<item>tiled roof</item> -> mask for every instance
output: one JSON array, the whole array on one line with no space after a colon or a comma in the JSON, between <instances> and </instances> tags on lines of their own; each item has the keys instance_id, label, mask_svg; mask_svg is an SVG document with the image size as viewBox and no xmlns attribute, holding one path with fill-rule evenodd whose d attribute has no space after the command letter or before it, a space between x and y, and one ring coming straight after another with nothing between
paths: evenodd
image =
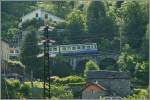
<instances>
[{"instance_id":1,"label":"tiled roof","mask_svg":"<svg viewBox=\"0 0 150 100\"><path fill-rule=\"evenodd\" d=\"M125 72L113 71L108 71L105 70L101 71L88 71L87 74L87 79L108 79L106 78L111 79L129 79L130 77L130 73L129 72Z\"/></svg>"}]
</instances>

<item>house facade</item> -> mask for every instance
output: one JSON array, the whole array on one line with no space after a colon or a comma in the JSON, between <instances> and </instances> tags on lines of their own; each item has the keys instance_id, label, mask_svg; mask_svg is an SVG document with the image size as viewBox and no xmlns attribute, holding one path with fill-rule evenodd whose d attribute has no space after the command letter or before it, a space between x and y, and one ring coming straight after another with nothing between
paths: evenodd
<instances>
[{"instance_id":1,"label":"house facade","mask_svg":"<svg viewBox=\"0 0 150 100\"><path fill-rule=\"evenodd\" d=\"M19 58L20 53L20 49L22 41L22 33L23 32L20 31L16 32L15 37L14 35L13 39L9 40L10 51L9 54L9 59L13 60Z\"/></svg>"},{"instance_id":2,"label":"house facade","mask_svg":"<svg viewBox=\"0 0 150 100\"><path fill-rule=\"evenodd\" d=\"M108 93L106 89L102 86L100 84L94 83L89 83L83 88L82 93L82 99L97 99L101 96L109 95L108 94Z\"/></svg>"},{"instance_id":3,"label":"house facade","mask_svg":"<svg viewBox=\"0 0 150 100\"><path fill-rule=\"evenodd\" d=\"M41 9L36 9L38 10L35 10L27 14L22 17L21 17L20 21L22 22L19 23L19 27L20 26L25 22L29 20L32 20L33 18L45 20L49 20L57 23L58 22L64 22L64 20L52 14Z\"/></svg>"},{"instance_id":4,"label":"house facade","mask_svg":"<svg viewBox=\"0 0 150 100\"><path fill-rule=\"evenodd\" d=\"M95 94L94 93L92 97L91 95L90 97L96 98L95 97L106 96L118 96L122 97L127 96L130 94L130 74L128 72L124 72L110 71L89 71L87 74L87 83L96 83L105 88L105 90L106 90L108 91L104 92L106 94L96 94L97 95L95 96L94 97ZM85 94L83 92L82 94L84 98L88 98L88 95L87 94L89 93L89 92L86 94L87 96L83 95Z\"/></svg>"}]
</instances>

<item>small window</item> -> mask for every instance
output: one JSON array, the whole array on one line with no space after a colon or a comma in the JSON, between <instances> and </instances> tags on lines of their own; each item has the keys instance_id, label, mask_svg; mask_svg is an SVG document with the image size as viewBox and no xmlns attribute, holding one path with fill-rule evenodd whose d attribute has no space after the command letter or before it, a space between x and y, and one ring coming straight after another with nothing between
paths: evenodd
<instances>
[{"instance_id":1,"label":"small window","mask_svg":"<svg viewBox=\"0 0 150 100\"><path fill-rule=\"evenodd\" d=\"M10 53L13 53L15 51L11 50L10 49Z\"/></svg>"},{"instance_id":2,"label":"small window","mask_svg":"<svg viewBox=\"0 0 150 100\"><path fill-rule=\"evenodd\" d=\"M94 49L94 45L91 45L91 48Z\"/></svg>"},{"instance_id":3,"label":"small window","mask_svg":"<svg viewBox=\"0 0 150 100\"><path fill-rule=\"evenodd\" d=\"M19 53L19 50L16 50L16 53Z\"/></svg>"},{"instance_id":4,"label":"small window","mask_svg":"<svg viewBox=\"0 0 150 100\"><path fill-rule=\"evenodd\" d=\"M76 47L72 47L72 50L76 50Z\"/></svg>"},{"instance_id":5,"label":"small window","mask_svg":"<svg viewBox=\"0 0 150 100\"><path fill-rule=\"evenodd\" d=\"M70 52L71 48L71 47L67 47L67 48Z\"/></svg>"},{"instance_id":6,"label":"small window","mask_svg":"<svg viewBox=\"0 0 150 100\"><path fill-rule=\"evenodd\" d=\"M80 49L80 46L77 46L77 49Z\"/></svg>"},{"instance_id":7,"label":"small window","mask_svg":"<svg viewBox=\"0 0 150 100\"><path fill-rule=\"evenodd\" d=\"M95 46L94 44L95 50L97 48L96 44Z\"/></svg>"},{"instance_id":8,"label":"small window","mask_svg":"<svg viewBox=\"0 0 150 100\"><path fill-rule=\"evenodd\" d=\"M45 14L45 19L48 19L48 14Z\"/></svg>"},{"instance_id":9,"label":"small window","mask_svg":"<svg viewBox=\"0 0 150 100\"><path fill-rule=\"evenodd\" d=\"M49 51L52 51L52 48L49 48Z\"/></svg>"},{"instance_id":10,"label":"small window","mask_svg":"<svg viewBox=\"0 0 150 100\"><path fill-rule=\"evenodd\" d=\"M92 94L94 94L94 90L92 88L91 93Z\"/></svg>"},{"instance_id":11,"label":"small window","mask_svg":"<svg viewBox=\"0 0 150 100\"><path fill-rule=\"evenodd\" d=\"M85 49L85 46L82 46L83 49Z\"/></svg>"},{"instance_id":12,"label":"small window","mask_svg":"<svg viewBox=\"0 0 150 100\"><path fill-rule=\"evenodd\" d=\"M54 46L53 51L57 51L57 47L55 47Z\"/></svg>"},{"instance_id":13,"label":"small window","mask_svg":"<svg viewBox=\"0 0 150 100\"><path fill-rule=\"evenodd\" d=\"M87 49L90 49L90 46L87 46Z\"/></svg>"},{"instance_id":14,"label":"small window","mask_svg":"<svg viewBox=\"0 0 150 100\"><path fill-rule=\"evenodd\" d=\"M62 51L63 49L65 52L66 48L67 47L62 47Z\"/></svg>"},{"instance_id":15,"label":"small window","mask_svg":"<svg viewBox=\"0 0 150 100\"><path fill-rule=\"evenodd\" d=\"M36 17L38 17L38 13L36 13Z\"/></svg>"}]
</instances>

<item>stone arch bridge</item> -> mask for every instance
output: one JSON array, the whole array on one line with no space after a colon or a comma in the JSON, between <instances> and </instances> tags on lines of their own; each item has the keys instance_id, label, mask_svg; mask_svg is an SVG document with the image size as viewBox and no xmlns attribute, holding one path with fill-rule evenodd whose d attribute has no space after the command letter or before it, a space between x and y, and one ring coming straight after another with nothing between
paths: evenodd
<instances>
[{"instance_id":1,"label":"stone arch bridge","mask_svg":"<svg viewBox=\"0 0 150 100\"><path fill-rule=\"evenodd\" d=\"M112 59L116 61L118 59L119 53L106 53L100 52L102 53L94 54L79 55L69 56L64 56L64 57L66 61L67 62L72 66L74 70L75 70L75 69L79 62L83 61L84 60L91 60L98 64L101 64L99 63L105 59L110 58L108 59Z\"/></svg>"}]
</instances>

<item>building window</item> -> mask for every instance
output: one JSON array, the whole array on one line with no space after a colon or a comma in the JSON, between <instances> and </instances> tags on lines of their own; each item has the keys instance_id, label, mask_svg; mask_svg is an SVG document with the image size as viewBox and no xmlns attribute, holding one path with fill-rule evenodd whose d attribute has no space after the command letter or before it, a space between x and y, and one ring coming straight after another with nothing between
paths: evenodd
<instances>
[{"instance_id":1,"label":"building window","mask_svg":"<svg viewBox=\"0 0 150 100\"><path fill-rule=\"evenodd\" d=\"M36 17L38 17L38 13L36 13Z\"/></svg>"},{"instance_id":2,"label":"building window","mask_svg":"<svg viewBox=\"0 0 150 100\"><path fill-rule=\"evenodd\" d=\"M45 14L45 19L48 19L48 14Z\"/></svg>"},{"instance_id":3,"label":"building window","mask_svg":"<svg viewBox=\"0 0 150 100\"><path fill-rule=\"evenodd\" d=\"M16 53L19 53L19 50L16 50Z\"/></svg>"},{"instance_id":4,"label":"building window","mask_svg":"<svg viewBox=\"0 0 150 100\"><path fill-rule=\"evenodd\" d=\"M94 94L94 90L92 88L91 93L92 94Z\"/></svg>"},{"instance_id":5,"label":"building window","mask_svg":"<svg viewBox=\"0 0 150 100\"><path fill-rule=\"evenodd\" d=\"M10 50L10 53L14 53L14 51L12 50Z\"/></svg>"}]
</instances>

